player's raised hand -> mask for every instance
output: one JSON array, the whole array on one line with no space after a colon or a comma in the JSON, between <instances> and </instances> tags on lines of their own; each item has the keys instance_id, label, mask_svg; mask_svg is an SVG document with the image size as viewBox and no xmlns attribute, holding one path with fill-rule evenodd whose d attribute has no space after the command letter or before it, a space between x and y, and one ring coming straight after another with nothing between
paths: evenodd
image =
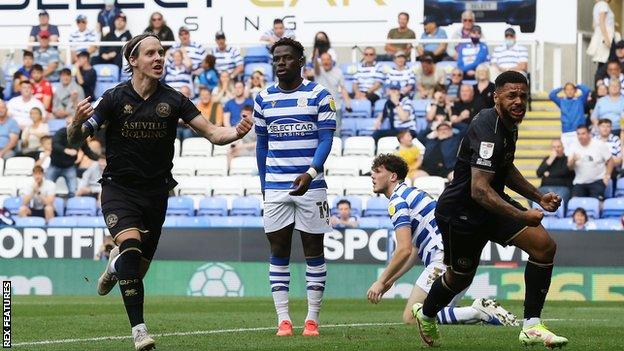
<instances>
[{"instance_id":1,"label":"player's raised hand","mask_svg":"<svg viewBox=\"0 0 624 351\"><path fill-rule=\"evenodd\" d=\"M253 121L251 117L251 113L247 111L244 111L241 113L242 117L240 121L236 126L236 132L239 139L243 137L250 131L253 126Z\"/></svg>"},{"instance_id":2,"label":"player's raised hand","mask_svg":"<svg viewBox=\"0 0 624 351\"><path fill-rule=\"evenodd\" d=\"M74 119L74 123L81 125L83 123L88 119L94 114L94 110L90 102L91 97L89 96L79 102L76 108Z\"/></svg>"},{"instance_id":3,"label":"player's raised hand","mask_svg":"<svg viewBox=\"0 0 624 351\"><path fill-rule=\"evenodd\" d=\"M539 226L544 216L543 212L537 209L530 209L526 211L524 211L524 220L525 224L531 227L535 227Z\"/></svg>"},{"instance_id":4,"label":"player's raised hand","mask_svg":"<svg viewBox=\"0 0 624 351\"><path fill-rule=\"evenodd\" d=\"M383 294L386 290L385 285L378 281L375 281L368 290L367 295L368 300L372 303L376 304L379 303Z\"/></svg>"},{"instance_id":5,"label":"player's raised hand","mask_svg":"<svg viewBox=\"0 0 624 351\"><path fill-rule=\"evenodd\" d=\"M312 180L312 177L307 173L301 173L293 182L292 188L294 188L295 189L291 191L288 193L292 196L300 196L306 193Z\"/></svg>"},{"instance_id":6,"label":"player's raised hand","mask_svg":"<svg viewBox=\"0 0 624 351\"><path fill-rule=\"evenodd\" d=\"M541 207L545 210L550 212L554 212L558 209L561 204L561 197L555 193L551 192L548 193L543 195L539 203Z\"/></svg>"}]
</instances>

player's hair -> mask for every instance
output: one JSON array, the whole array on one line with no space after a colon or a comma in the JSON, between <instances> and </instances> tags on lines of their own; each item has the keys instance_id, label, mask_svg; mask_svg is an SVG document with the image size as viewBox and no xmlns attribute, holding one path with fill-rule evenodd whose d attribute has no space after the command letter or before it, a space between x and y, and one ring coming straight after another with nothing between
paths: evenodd
<instances>
[{"instance_id":1,"label":"player's hair","mask_svg":"<svg viewBox=\"0 0 624 351\"><path fill-rule=\"evenodd\" d=\"M32 71L39 71L43 72L43 68L42 65L38 64L34 64L32 67Z\"/></svg>"},{"instance_id":2,"label":"player's hair","mask_svg":"<svg viewBox=\"0 0 624 351\"><path fill-rule=\"evenodd\" d=\"M408 166L406 162L400 157L392 154L380 154L373 160L372 169L374 170L379 168L383 166L387 170L393 173L396 173L398 180L402 181L406 178L408 171Z\"/></svg>"},{"instance_id":3,"label":"player's hair","mask_svg":"<svg viewBox=\"0 0 624 351\"><path fill-rule=\"evenodd\" d=\"M273 25L278 24L283 24L283 20L279 18L276 18L275 20L274 18Z\"/></svg>"},{"instance_id":4,"label":"player's hair","mask_svg":"<svg viewBox=\"0 0 624 351\"><path fill-rule=\"evenodd\" d=\"M44 171L45 170L41 167L43 166L36 165L35 167L34 165L32 172L33 174L38 173L42 173L43 175Z\"/></svg>"},{"instance_id":5,"label":"player's hair","mask_svg":"<svg viewBox=\"0 0 624 351\"><path fill-rule=\"evenodd\" d=\"M24 50L23 53L23 57L29 57L34 58L34 55L32 51L28 50Z\"/></svg>"},{"instance_id":6,"label":"player's hair","mask_svg":"<svg viewBox=\"0 0 624 351\"><path fill-rule=\"evenodd\" d=\"M271 54L273 54L275 49L280 46L288 46L292 48L300 58L304 56L304 49L301 43L288 37L283 37L273 44L270 50Z\"/></svg>"},{"instance_id":7,"label":"player's hair","mask_svg":"<svg viewBox=\"0 0 624 351\"><path fill-rule=\"evenodd\" d=\"M602 118L604 119L599 119L598 124L598 125L603 124L607 124L612 125L612 121L611 120L607 118Z\"/></svg>"},{"instance_id":8,"label":"player's hair","mask_svg":"<svg viewBox=\"0 0 624 351\"><path fill-rule=\"evenodd\" d=\"M502 73L496 78L495 83L495 88L498 89L502 88L506 84L510 83L511 84L524 84L528 86L528 82L525 76L519 72L509 70L511 71L506 71Z\"/></svg>"},{"instance_id":9,"label":"player's hair","mask_svg":"<svg viewBox=\"0 0 624 351\"><path fill-rule=\"evenodd\" d=\"M351 202L346 199L341 199L341 200L337 202L336 207L340 206L341 204L345 204L349 206L350 209L351 207Z\"/></svg>"},{"instance_id":10,"label":"player's hair","mask_svg":"<svg viewBox=\"0 0 624 351\"><path fill-rule=\"evenodd\" d=\"M589 132L589 130L588 126L584 125L579 125L576 129L577 131L581 129L584 129Z\"/></svg>"},{"instance_id":11,"label":"player's hair","mask_svg":"<svg viewBox=\"0 0 624 351\"><path fill-rule=\"evenodd\" d=\"M67 68L63 68L60 72L60 75L64 75L65 74L71 76L71 70Z\"/></svg>"},{"instance_id":12,"label":"player's hair","mask_svg":"<svg viewBox=\"0 0 624 351\"><path fill-rule=\"evenodd\" d=\"M157 35L153 33L143 33L135 36L126 43L123 48L123 54L128 64L124 69L124 72L131 74L132 72L132 67L129 62L130 62L130 57L138 57L140 50L140 42L149 37L152 37L160 41Z\"/></svg>"},{"instance_id":13,"label":"player's hair","mask_svg":"<svg viewBox=\"0 0 624 351\"><path fill-rule=\"evenodd\" d=\"M406 16L408 21L409 21L410 17L410 15L406 12L400 12L397 17L401 16L402 15Z\"/></svg>"}]
</instances>

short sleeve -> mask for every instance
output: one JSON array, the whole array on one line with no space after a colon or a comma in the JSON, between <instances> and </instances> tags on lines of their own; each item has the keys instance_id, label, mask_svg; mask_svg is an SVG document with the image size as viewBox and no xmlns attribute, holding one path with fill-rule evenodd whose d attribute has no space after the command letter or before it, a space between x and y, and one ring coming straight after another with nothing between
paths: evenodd
<instances>
[{"instance_id":1,"label":"short sleeve","mask_svg":"<svg viewBox=\"0 0 624 351\"><path fill-rule=\"evenodd\" d=\"M317 96L318 115L317 122L317 129L336 129L336 106L334 98L326 89L323 89Z\"/></svg>"},{"instance_id":2,"label":"short sleeve","mask_svg":"<svg viewBox=\"0 0 624 351\"><path fill-rule=\"evenodd\" d=\"M410 226L411 222L409 212L409 207L405 201L401 197L397 197L390 201L388 208L388 212L390 216L395 230L401 227Z\"/></svg>"},{"instance_id":3,"label":"short sleeve","mask_svg":"<svg viewBox=\"0 0 624 351\"><path fill-rule=\"evenodd\" d=\"M528 51L526 47L522 46L518 46L518 56L519 62L528 62Z\"/></svg>"},{"instance_id":4,"label":"short sleeve","mask_svg":"<svg viewBox=\"0 0 624 351\"><path fill-rule=\"evenodd\" d=\"M50 25L48 29L51 35L57 35L58 37L59 33L58 26L54 25Z\"/></svg>"},{"instance_id":5,"label":"short sleeve","mask_svg":"<svg viewBox=\"0 0 624 351\"><path fill-rule=\"evenodd\" d=\"M21 131L19 126L18 124L15 120L11 118L9 121L9 133L11 134L15 134L18 136L19 136Z\"/></svg>"},{"instance_id":6,"label":"short sleeve","mask_svg":"<svg viewBox=\"0 0 624 351\"><path fill-rule=\"evenodd\" d=\"M601 149L601 154L606 163L613 155L612 154L610 145L608 143L602 142Z\"/></svg>"},{"instance_id":7,"label":"short sleeve","mask_svg":"<svg viewBox=\"0 0 624 351\"><path fill-rule=\"evenodd\" d=\"M257 94L256 98L254 100L253 115L254 119L255 131L257 135L267 135L267 128L266 121L263 114L262 105L262 99L261 94Z\"/></svg>"},{"instance_id":8,"label":"short sleeve","mask_svg":"<svg viewBox=\"0 0 624 351\"><path fill-rule=\"evenodd\" d=\"M495 172L496 166L496 155L501 152L503 145L496 145L496 136L493 128L482 120L476 119L470 126L467 136L470 147L470 162L471 166L488 172Z\"/></svg>"},{"instance_id":9,"label":"short sleeve","mask_svg":"<svg viewBox=\"0 0 624 351\"><path fill-rule=\"evenodd\" d=\"M49 62L59 62L60 60L60 58L58 50L52 50L50 54L50 58Z\"/></svg>"},{"instance_id":10,"label":"short sleeve","mask_svg":"<svg viewBox=\"0 0 624 351\"><path fill-rule=\"evenodd\" d=\"M184 96L185 95L180 94L182 100L179 111L179 118L183 120L187 125L193 119L199 115L201 115L200 111L197 108L189 99Z\"/></svg>"},{"instance_id":11,"label":"short sleeve","mask_svg":"<svg viewBox=\"0 0 624 351\"><path fill-rule=\"evenodd\" d=\"M226 102L223 108L224 113L225 112L230 112L231 114L231 107L230 109L231 103L232 100L230 100Z\"/></svg>"}]
</instances>

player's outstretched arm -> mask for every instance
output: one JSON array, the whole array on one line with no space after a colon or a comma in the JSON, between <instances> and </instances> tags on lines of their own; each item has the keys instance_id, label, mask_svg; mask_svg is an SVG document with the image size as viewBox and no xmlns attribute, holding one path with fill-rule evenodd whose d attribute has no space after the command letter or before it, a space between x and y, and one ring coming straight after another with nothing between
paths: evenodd
<instances>
[{"instance_id":1,"label":"player's outstretched arm","mask_svg":"<svg viewBox=\"0 0 624 351\"><path fill-rule=\"evenodd\" d=\"M392 278L401 270L410 257L413 251L411 233L411 226L407 225L398 228L395 230L397 242L397 247L389 263L376 282L372 284L367 293L367 297L371 303L378 303L383 295L384 292L387 291L386 287L390 280Z\"/></svg>"},{"instance_id":2,"label":"player's outstretched arm","mask_svg":"<svg viewBox=\"0 0 624 351\"><path fill-rule=\"evenodd\" d=\"M74 117L72 122L67 129L68 146L71 148L79 148L87 137L91 134L89 128L85 126L85 122L94 115L94 109L90 102L91 97L87 97L78 103Z\"/></svg>"},{"instance_id":3,"label":"player's outstretched arm","mask_svg":"<svg viewBox=\"0 0 624 351\"><path fill-rule=\"evenodd\" d=\"M253 122L249 113L244 111L240 122L235 127L220 127L216 126L204 118L200 115L192 119L189 124L196 132L210 141L211 143L219 145L225 145L242 138L244 136L249 132L253 125Z\"/></svg>"}]
</instances>

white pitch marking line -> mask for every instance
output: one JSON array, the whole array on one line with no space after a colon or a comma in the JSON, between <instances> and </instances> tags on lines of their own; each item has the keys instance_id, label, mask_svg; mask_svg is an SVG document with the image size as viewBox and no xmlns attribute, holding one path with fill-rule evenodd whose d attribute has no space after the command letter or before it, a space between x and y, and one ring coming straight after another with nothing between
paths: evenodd
<instances>
[{"instance_id":1,"label":"white pitch marking line","mask_svg":"<svg viewBox=\"0 0 624 351\"><path fill-rule=\"evenodd\" d=\"M275 330L275 327L257 327L253 328L220 329L216 330L202 330L187 332L177 332L156 334L152 335L159 338L162 337L198 335L203 335L227 333L252 332ZM16 347L23 346L48 345L87 342L98 341L115 340L130 339L133 337L129 335L127 336L110 336L76 339L67 339L49 340L30 342L13 343L12 346ZM351 327L387 326L402 325L404 323L400 323L365 323L343 324L339 324L321 325L321 329L328 328Z\"/></svg>"}]
</instances>

